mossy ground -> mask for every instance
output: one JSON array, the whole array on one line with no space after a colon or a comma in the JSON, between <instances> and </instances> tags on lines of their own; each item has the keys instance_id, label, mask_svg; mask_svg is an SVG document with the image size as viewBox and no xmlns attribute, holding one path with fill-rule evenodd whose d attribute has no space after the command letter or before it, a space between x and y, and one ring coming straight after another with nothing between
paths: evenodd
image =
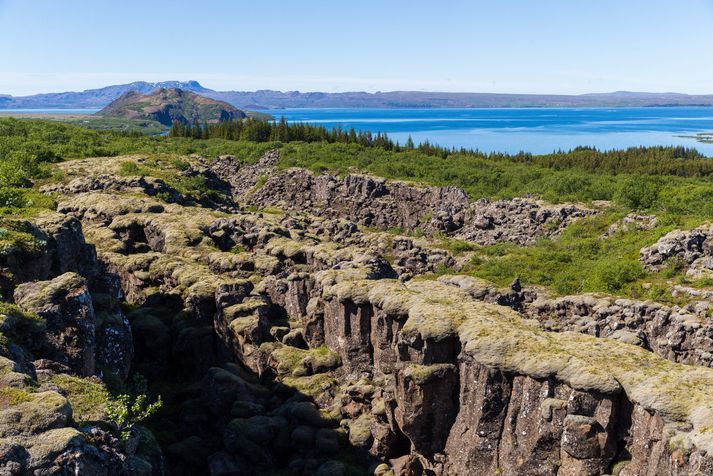
<instances>
[{"instance_id":1,"label":"mossy ground","mask_svg":"<svg viewBox=\"0 0 713 476\"><path fill-rule=\"evenodd\" d=\"M9 407L18 405L22 403L31 401L31 394L27 390L10 387L2 387L0 390L0 410L4 409Z\"/></svg>"},{"instance_id":2,"label":"mossy ground","mask_svg":"<svg viewBox=\"0 0 713 476\"><path fill-rule=\"evenodd\" d=\"M106 409L111 397L104 384L94 378L81 378L62 374L53 376L52 381L66 397L72 406L74 419L79 422L98 421L106 418Z\"/></svg>"}]
</instances>

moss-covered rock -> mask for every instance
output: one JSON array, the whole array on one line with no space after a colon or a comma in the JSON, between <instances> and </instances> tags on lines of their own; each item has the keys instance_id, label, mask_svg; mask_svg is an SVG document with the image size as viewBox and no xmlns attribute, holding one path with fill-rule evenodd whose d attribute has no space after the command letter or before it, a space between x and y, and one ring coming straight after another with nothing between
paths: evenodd
<instances>
[{"instance_id":1,"label":"moss-covered rock","mask_svg":"<svg viewBox=\"0 0 713 476\"><path fill-rule=\"evenodd\" d=\"M325 346L313 349L301 349L294 347L283 345L273 351L270 355L271 360L275 362L275 368L279 375L291 375L295 377L302 377L308 375L323 373L338 367L340 363L340 359L338 355Z\"/></svg>"},{"instance_id":2,"label":"moss-covered rock","mask_svg":"<svg viewBox=\"0 0 713 476\"><path fill-rule=\"evenodd\" d=\"M72 408L67 399L58 393L53 391L34 393L18 390L14 390L9 396L4 408L0 410L0 438L12 436L30 436L41 432L66 426L72 416Z\"/></svg>"},{"instance_id":3,"label":"moss-covered rock","mask_svg":"<svg viewBox=\"0 0 713 476\"><path fill-rule=\"evenodd\" d=\"M78 422L83 422L96 421L106 419L107 404L110 402L110 396L104 384L97 377L89 378L82 378L61 374L52 377L52 381L65 396L72 407L74 419Z\"/></svg>"},{"instance_id":4,"label":"moss-covered rock","mask_svg":"<svg viewBox=\"0 0 713 476\"><path fill-rule=\"evenodd\" d=\"M368 414L363 414L353 420L350 420L348 425L349 431L349 443L358 448L367 448L370 446L372 439L371 424L372 426L372 416Z\"/></svg>"},{"instance_id":5,"label":"moss-covered rock","mask_svg":"<svg viewBox=\"0 0 713 476\"><path fill-rule=\"evenodd\" d=\"M63 427L46 431L33 438L28 451L30 456L29 467L43 466L50 462L62 453L75 449L81 446L84 441L84 437L80 431L70 427Z\"/></svg>"}]
</instances>

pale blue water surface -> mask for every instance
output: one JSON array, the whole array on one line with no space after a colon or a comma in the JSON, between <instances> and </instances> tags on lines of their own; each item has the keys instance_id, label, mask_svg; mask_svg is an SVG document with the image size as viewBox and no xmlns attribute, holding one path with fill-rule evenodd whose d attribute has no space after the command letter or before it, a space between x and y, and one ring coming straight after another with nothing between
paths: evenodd
<instances>
[{"instance_id":1,"label":"pale blue water surface","mask_svg":"<svg viewBox=\"0 0 713 476\"><path fill-rule=\"evenodd\" d=\"M266 111L278 119L283 115L289 122L305 122L325 126L385 133L403 145L410 135L415 143L427 141L441 146L474 148L486 152L500 152L515 153L522 151L539 154L560 150L568 150L578 146L593 146L602 150L619 149L635 146L680 145L695 148L713 158L713 144L699 142L689 136L702 132L713 132L713 107L643 107L639 108L498 108L470 109L415 109L321 108L284 109ZM0 114L17 113L72 114L93 113L98 109L0 109Z\"/></svg>"},{"instance_id":2,"label":"pale blue water surface","mask_svg":"<svg viewBox=\"0 0 713 476\"><path fill-rule=\"evenodd\" d=\"M578 146L593 146L603 150L625 148L633 146L682 145L695 148L713 158L713 144L706 144L684 136L713 131L713 107L648 107L643 108L502 108L480 109L366 109L346 108L324 109L288 109L267 111L277 119L283 116L290 122L304 122L333 127L352 128L374 132L384 132L403 145L409 136L417 143L427 140L438 145L472 148L487 152L500 152L515 153L523 151L539 154L571 149Z\"/></svg>"}]
</instances>

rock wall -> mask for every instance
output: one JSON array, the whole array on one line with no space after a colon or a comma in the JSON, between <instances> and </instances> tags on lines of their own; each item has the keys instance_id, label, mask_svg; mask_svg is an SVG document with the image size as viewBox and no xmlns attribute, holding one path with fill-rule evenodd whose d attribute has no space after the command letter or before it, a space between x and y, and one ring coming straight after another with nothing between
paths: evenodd
<instances>
[{"instance_id":1,"label":"rock wall","mask_svg":"<svg viewBox=\"0 0 713 476\"><path fill-rule=\"evenodd\" d=\"M612 338L628 344L639 346L671 361L711 367L713 363L713 324L709 323L710 302L706 300L695 301L683 306L669 306L651 301L644 301L589 294L551 298L540 290L528 289L516 291L496 288L490 284L471 277L459 276L444 276L441 281L464 290L475 299L507 306L522 312L527 316L538 321L545 330L556 332L578 332L598 337Z\"/></svg>"},{"instance_id":2,"label":"rock wall","mask_svg":"<svg viewBox=\"0 0 713 476\"><path fill-rule=\"evenodd\" d=\"M640 249L640 258L645 267L651 270L658 271L668 264L685 267L688 276L694 277L710 277L713 266L713 233L710 223L688 231L674 230L657 241L654 245Z\"/></svg>"},{"instance_id":3,"label":"rock wall","mask_svg":"<svg viewBox=\"0 0 713 476\"><path fill-rule=\"evenodd\" d=\"M220 158L208 168L202 160L185 174L206 174L242 205L278 205L296 213L246 211L237 206L191 203L154 179L88 177L46 190L60 194L58 210L48 225L30 224L47 236L48 247L25 277L14 264L27 249L4 255L5 287L21 310L41 316L46 328L33 330L3 351L3 385L19 389L29 380L43 392L11 405L0 398L0 453L11 473L75 470L68 461L80 461L86 474L160 474L165 469L159 452L151 457L130 445L122 452L109 433L77 426L68 397L46 383L55 375L128 374L130 364L157 386L170 406L157 420L168 474L228 475L273 472L296 475L328 475L358 472L381 476L432 475L712 475L713 369L679 363L710 364L708 328L694 321L701 311L585 296L549 300L515 283L506 291L462 275L428 279L419 275L459 263L429 240L358 229L357 223L384 228L426 229L482 243L509 241L524 244L539 236L552 236L573 220L592 212L574 207L552 207L529 200L470 203L462 191L452 188L419 188L362 176L313 175L303 170L274 171L277 155L272 151L254 166L242 166L229 156ZM11 335L13 319L4 319L0 332ZM126 316L117 304L126 300ZM95 457L106 463L95 470Z\"/></svg>"},{"instance_id":4,"label":"rock wall","mask_svg":"<svg viewBox=\"0 0 713 476\"><path fill-rule=\"evenodd\" d=\"M94 247L86 243L79 220L59 214L46 213L27 221L24 227L35 239L35 248L17 245L7 247L0 258L4 299L15 304L3 303L0 313L0 473L10 475L88 474L107 475L134 474L162 474L159 460L153 467L134 450L126 450L105 426L87 421L80 426L73 402L77 396L74 385L88 385L99 393L103 387L94 380L81 380L76 377L96 378L96 374L122 379L127 377L133 353L131 329L119 305L121 294L117 281L106 275L97 259Z\"/></svg>"},{"instance_id":5,"label":"rock wall","mask_svg":"<svg viewBox=\"0 0 713 476\"><path fill-rule=\"evenodd\" d=\"M460 296L444 298L449 292L436 283L399 285L374 283L366 293L363 287L354 295L354 287L327 277L321 297L312 298L326 301L322 307L325 339L354 372L369 372L373 360L373 380L387 382L385 402L391 433L406 435L411 445L404 464L412 471L439 474L606 474L617 462L626 462L621 474L705 474L713 469L713 463L704 450L678 450L666 433L668 403L657 409L649 403L659 397L649 394L648 401L640 401L624 375L606 375L609 369L599 368L595 351L589 358L594 362L572 362L578 358L570 353L564 363L547 362L553 355L509 355L525 336L504 344L510 337L487 325L468 330L468 319L508 319L502 308L485 304L468 309L481 315L458 316L455 310L431 308L433 301L450 299L453 307L467 298ZM606 342L612 353L631 351L632 346ZM588 344L596 349L596 341L576 343L586 357ZM452 318L459 329L448 329L442 320ZM559 365L574 365L576 375L565 369L554 370ZM397 349L391 359L385 358L384 349ZM539 351L537 343L524 352ZM664 399L675 399L677 395L659 395ZM452 340L453 334L459 334L460 342Z\"/></svg>"},{"instance_id":6,"label":"rock wall","mask_svg":"<svg viewBox=\"0 0 713 476\"><path fill-rule=\"evenodd\" d=\"M304 169L275 170L279 151L269 151L256 165L242 166L231 156L222 156L211 166L217 175L232 185L236 201L257 207L276 206L285 210L294 210L324 217L348 219L362 225L381 229L398 228L409 230L419 229L428 234L438 232L480 244L490 244L507 241L525 245L534 243L538 237L556 235L571 222L582 217L592 215L595 211L572 205L548 205L532 199L519 199L492 201L484 199L472 203L464 191L456 187L420 187L370 176L350 174L343 177L325 173L316 176ZM260 176L267 180L258 186Z\"/></svg>"}]
</instances>

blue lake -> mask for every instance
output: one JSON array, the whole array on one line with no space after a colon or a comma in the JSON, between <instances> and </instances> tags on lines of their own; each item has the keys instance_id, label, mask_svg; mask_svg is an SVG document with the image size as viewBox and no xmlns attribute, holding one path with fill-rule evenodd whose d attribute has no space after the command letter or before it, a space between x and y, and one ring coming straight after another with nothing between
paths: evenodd
<instances>
[{"instance_id":1,"label":"blue lake","mask_svg":"<svg viewBox=\"0 0 713 476\"><path fill-rule=\"evenodd\" d=\"M0 109L0 115L12 115L12 113L27 114L45 114L62 115L85 114L92 114L97 112L101 109L61 109L55 108L53 109Z\"/></svg>"},{"instance_id":2,"label":"blue lake","mask_svg":"<svg viewBox=\"0 0 713 476\"><path fill-rule=\"evenodd\" d=\"M695 148L713 158L713 145L699 142L689 136L701 132L713 132L713 107L648 107L644 108L505 108L483 109L380 109L346 108L322 109L316 108L265 110L277 119L283 115L289 122L304 122L326 126L386 133L403 145L409 136L417 143L427 140L437 145L472 148L487 152L503 152L514 153L525 151L538 154L560 149L567 150L579 146L593 146L603 150L624 148L633 146L682 145ZM94 113L98 109L0 109L0 115L15 113L71 114Z\"/></svg>"},{"instance_id":3,"label":"blue lake","mask_svg":"<svg viewBox=\"0 0 713 476\"><path fill-rule=\"evenodd\" d=\"M594 146L603 150L623 148L634 146L679 145L693 147L713 158L713 144L706 144L684 136L713 131L713 107L649 107L644 108L517 108L471 109L290 109L267 111L277 118L284 116L289 122L304 122L333 127L352 128L374 132L384 132L403 145L409 136L417 143L427 140L438 145L472 148L487 152L504 152L513 153L524 151L539 154L561 149L566 150L579 146Z\"/></svg>"}]
</instances>

